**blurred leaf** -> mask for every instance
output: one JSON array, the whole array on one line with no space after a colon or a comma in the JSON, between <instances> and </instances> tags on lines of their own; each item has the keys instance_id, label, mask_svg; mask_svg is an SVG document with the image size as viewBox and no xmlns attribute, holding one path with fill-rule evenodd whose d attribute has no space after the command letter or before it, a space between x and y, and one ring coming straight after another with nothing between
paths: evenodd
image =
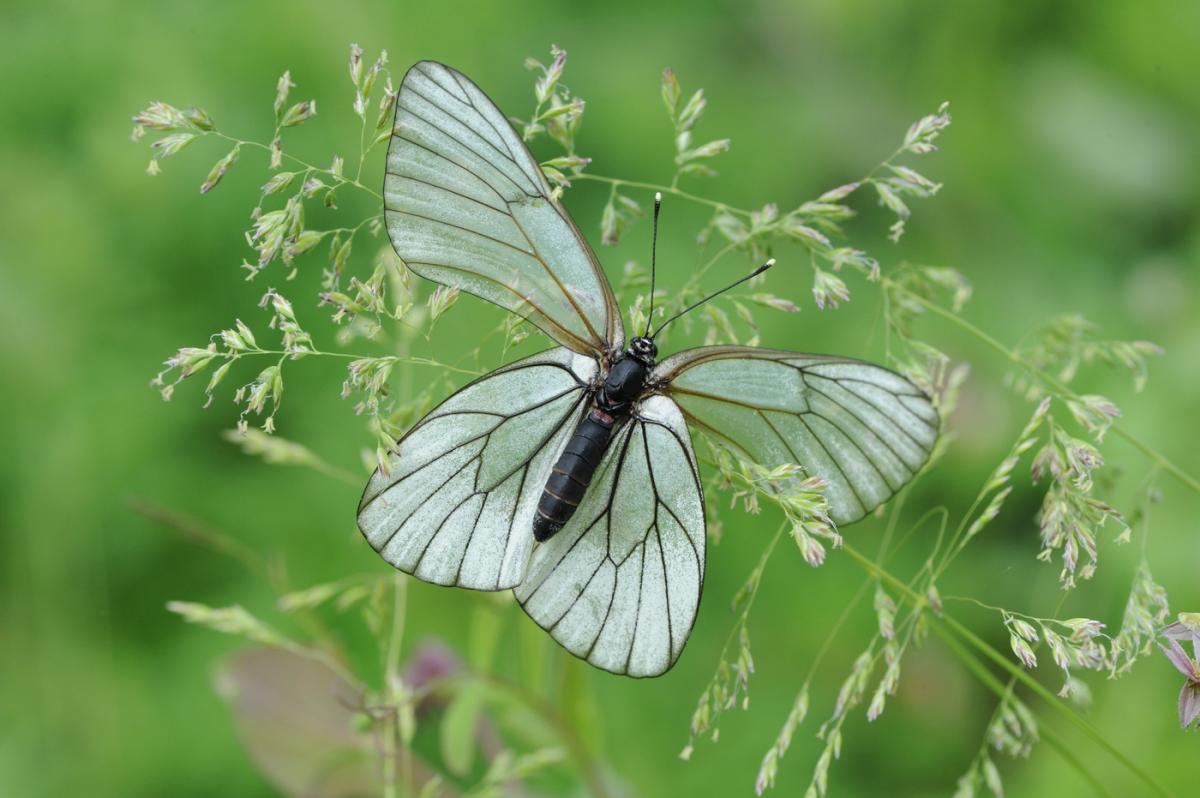
<instances>
[{"instance_id":1,"label":"blurred leaf","mask_svg":"<svg viewBox=\"0 0 1200 798\"><path fill-rule=\"evenodd\" d=\"M469 681L459 690L452 700L441 723L441 752L446 768L452 773L458 776L464 776L470 771L477 749L476 734L486 692L484 686L477 682Z\"/></svg>"},{"instance_id":2,"label":"blurred leaf","mask_svg":"<svg viewBox=\"0 0 1200 798\"><path fill-rule=\"evenodd\" d=\"M218 669L215 688L230 708L241 739L251 759L273 785L285 795L300 798L346 798L378 794L379 763L370 734L355 730L354 722L361 699L353 687L324 665L277 648L251 648L233 655Z\"/></svg>"}]
</instances>

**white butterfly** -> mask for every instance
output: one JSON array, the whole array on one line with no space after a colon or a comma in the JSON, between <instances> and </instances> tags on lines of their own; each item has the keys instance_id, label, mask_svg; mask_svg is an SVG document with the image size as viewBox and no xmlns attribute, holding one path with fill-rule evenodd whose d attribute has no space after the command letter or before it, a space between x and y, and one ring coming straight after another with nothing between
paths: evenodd
<instances>
[{"instance_id":1,"label":"white butterfly","mask_svg":"<svg viewBox=\"0 0 1200 798\"><path fill-rule=\"evenodd\" d=\"M409 269L429 279L477 295L526 318L561 345L487 374L455 393L415 425L368 484L358 511L358 525L372 546L393 566L428 582L492 591L512 588L525 611L570 652L607 671L634 676L658 676L676 663L694 623L703 586L706 540L702 489L688 429L698 429L764 467L794 462L827 479L832 521L854 522L887 500L923 466L937 437L938 415L928 399L906 379L880 366L849 359L737 346L691 348L658 362L652 335L634 338L627 350L618 305L592 249L552 193L537 163L505 117L471 80L442 64L421 61L408 71L400 88L385 180L385 216L392 244Z\"/></svg>"}]
</instances>

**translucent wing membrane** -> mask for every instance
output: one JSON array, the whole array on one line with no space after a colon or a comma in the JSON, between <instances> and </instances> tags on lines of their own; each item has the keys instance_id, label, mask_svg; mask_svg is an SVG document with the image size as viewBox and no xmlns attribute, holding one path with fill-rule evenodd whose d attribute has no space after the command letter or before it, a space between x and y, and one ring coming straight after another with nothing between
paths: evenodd
<instances>
[{"instance_id":1,"label":"translucent wing membrane","mask_svg":"<svg viewBox=\"0 0 1200 798\"><path fill-rule=\"evenodd\" d=\"M662 361L654 372L651 380L668 383L665 389L695 427L728 444L753 461L769 468L786 463L800 464L811 475L826 478L832 519L840 525L858 520L894 495L924 464L938 438L939 416L927 397L907 379L883 367L855 360L744 347L706 347L688 350Z\"/></svg>"},{"instance_id":2,"label":"translucent wing membrane","mask_svg":"<svg viewBox=\"0 0 1200 798\"><path fill-rule=\"evenodd\" d=\"M575 515L556 536L536 549L526 579L514 592L528 614L570 652L607 671L634 676L655 676L669 669L679 656L694 624L703 582L706 538L702 490L683 415L673 401L661 395L643 401L637 413L619 429Z\"/></svg>"},{"instance_id":3,"label":"translucent wing membrane","mask_svg":"<svg viewBox=\"0 0 1200 798\"><path fill-rule=\"evenodd\" d=\"M368 484L358 510L359 529L382 557L398 569L432 583L490 590L512 588L523 580L533 544L531 525L536 504L556 457L582 415L588 396L585 389L599 369L595 360L557 347L488 374L449 397L405 435L391 456L389 474L377 469Z\"/></svg>"},{"instance_id":4,"label":"translucent wing membrane","mask_svg":"<svg viewBox=\"0 0 1200 798\"><path fill-rule=\"evenodd\" d=\"M504 116L473 82L455 70L434 62L419 62L407 72L398 94L393 134L389 145L384 190L385 218L393 246L409 268L426 278L470 292L527 318L556 341L577 352L599 355L622 346L621 315L596 257L564 209L553 198L538 164Z\"/></svg>"}]
</instances>

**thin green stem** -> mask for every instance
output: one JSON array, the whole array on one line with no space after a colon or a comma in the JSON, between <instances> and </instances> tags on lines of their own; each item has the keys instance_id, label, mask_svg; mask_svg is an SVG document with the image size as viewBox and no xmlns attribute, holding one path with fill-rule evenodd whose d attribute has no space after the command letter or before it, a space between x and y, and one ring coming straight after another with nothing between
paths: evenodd
<instances>
[{"instance_id":1,"label":"thin green stem","mask_svg":"<svg viewBox=\"0 0 1200 798\"><path fill-rule=\"evenodd\" d=\"M397 570L393 579L393 603L391 628L389 633L384 665L384 688L385 704L389 709L388 720L385 724L382 750L384 774L383 798L396 798L399 785L404 784L406 793L411 793L411 755L402 739L400 701L402 700L399 667L406 613L406 577Z\"/></svg>"},{"instance_id":2,"label":"thin green stem","mask_svg":"<svg viewBox=\"0 0 1200 798\"><path fill-rule=\"evenodd\" d=\"M1117 435L1138 450L1160 468L1170 473L1194 492L1200 493L1200 481L1175 465L1164 456L1117 424L1110 429Z\"/></svg>"},{"instance_id":3,"label":"thin green stem","mask_svg":"<svg viewBox=\"0 0 1200 798\"><path fill-rule=\"evenodd\" d=\"M295 351L256 349L245 352L235 353L220 352L217 356L236 357L241 357L253 355L280 355L286 357L324 356L356 360L365 359L376 359L371 356L351 353L331 352L315 350L303 350ZM479 376L479 371L455 366L430 358L414 356L384 356L378 359L390 359L398 363L404 363L429 366L472 376Z\"/></svg>"},{"instance_id":4,"label":"thin green stem","mask_svg":"<svg viewBox=\"0 0 1200 798\"><path fill-rule=\"evenodd\" d=\"M1025 365L1019 356L998 340L961 316L922 296L906 288L888 277L883 277L880 282L884 287L889 288L901 293L926 309L953 322L976 337L986 343L1013 363L1019 365Z\"/></svg>"},{"instance_id":5,"label":"thin green stem","mask_svg":"<svg viewBox=\"0 0 1200 798\"><path fill-rule=\"evenodd\" d=\"M680 190L674 183L667 185L628 180L587 173L583 173L576 178L609 184L614 195L619 186L627 186L652 191L657 191L720 210L748 217L752 212ZM692 273L677 294L682 301L714 265L725 256L745 243L731 241L721 248L698 269Z\"/></svg>"},{"instance_id":6,"label":"thin green stem","mask_svg":"<svg viewBox=\"0 0 1200 798\"><path fill-rule=\"evenodd\" d=\"M1054 625L1068 629L1072 629L1067 623L1055 617L1045 618L989 604L970 596L945 595L941 598L946 602L955 602L971 604L983 609L1005 615L1034 622L1043 626ZM1099 636L1106 637L1104 634ZM1062 602L1060 599L1060 607Z\"/></svg>"},{"instance_id":7,"label":"thin green stem","mask_svg":"<svg viewBox=\"0 0 1200 798\"><path fill-rule=\"evenodd\" d=\"M964 536L969 524L977 511L983 504L985 499L993 494L993 488L988 484L974 499L951 536L944 554L937 566L933 571L935 578L943 573L971 539Z\"/></svg>"},{"instance_id":8,"label":"thin green stem","mask_svg":"<svg viewBox=\"0 0 1200 798\"><path fill-rule=\"evenodd\" d=\"M361 117L359 143L360 154L355 176L355 181L360 180L362 172L369 149L366 144L366 115L364 107L364 112ZM364 97L364 105L366 105Z\"/></svg>"},{"instance_id":9,"label":"thin green stem","mask_svg":"<svg viewBox=\"0 0 1200 798\"><path fill-rule=\"evenodd\" d=\"M893 152L889 157L872 168L859 182L865 184L873 181L875 175L881 170L890 166L894 160L895 160L909 148L903 144Z\"/></svg>"},{"instance_id":10,"label":"thin green stem","mask_svg":"<svg viewBox=\"0 0 1200 798\"><path fill-rule=\"evenodd\" d=\"M868 589L878 579L870 576L860 584L853 596L844 606L820 646L810 665L797 693L797 701L810 687L813 678L844 625L866 594ZM891 510L888 524L877 554L877 562L881 563L886 559L891 538L907 492L903 492ZM910 613L905 620L907 622L916 618L916 614ZM843 719L838 719L839 727Z\"/></svg>"},{"instance_id":11,"label":"thin green stem","mask_svg":"<svg viewBox=\"0 0 1200 798\"><path fill-rule=\"evenodd\" d=\"M1108 742L1093 726L1068 707L1046 688L1023 671L966 627L948 615L944 615L939 619L961 637L1023 684L1076 726L1087 736L1157 794L1161 796L1173 795L1150 774L1129 758L1117 747Z\"/></svg>"},{"instance_id":12,"label":"thin green stem","mask_svg":"<svg viewBox=\"0 0 1200 798\"><path fill-rule=\"evenodd\" d=\"M556 732L565 745L569 754L587 783L589 793L595 798L610 798L610 794L603 780L599 767L574 729L556 710L551 704L519 684L492 674L475 671L450 678L442 684L459 680L472 680L507 694L538 716Z\"/></svg>"},{"instance_id":13,"label":"thin green stem","mask_svg":"<svg viewBox=\"0 0 1200 798\"><path fill-rule=\"evenodd\" d=\"M690 275L687 281L679 292L681 299L686 296L688 290L693 286L699 283L706 273L720 260L726 255L733 251L737 248L738 244L734 242L729 242L708 259L701 267Z\"/></svg>"},{"instance_id":14,"label":"thin green stem","mask_svg":"<svg viewBox=\"0 0 1200 798\"><path fill-rule=\"evenodd\" d=\"M765 547L749 577L735 595L731 611L737 611L740 604L740 613L728 632L718 658L718 663L713 674L701 695L702 704L715 685L728 677L729 665L727 659L730 648L745 628L762 580L762 575L769 560L783 533L788 527L788 523L784 522L778 527ZM732 697L729 704L718 704L713 711L712 715L697 728L695 716L689 731L688 742L680 756L686 759L698 735L711 728L727 706L733 706ZM739 689L740 681L732 688L735 696Z\"/></svg>"},{"instance_id":15,"label":"thin green stem","mask_svg":"<svg viewBox=\"0 0 1200 798\"><path fill-rule=\"evenodd\" d=\"M318 472L349 485L358 486L362 484L362 477L359 475L334 465L314 455L315 459L309 462L309 465Z\"/></svg>"},{"instance_id":16,"label":"thin green stem","mask_svg":"<svg viewBox=\"0 0 1200 798\"><path fill-rule=\"evenodd\" d=\"M265 583L273 585L271 569L260 555L235 537L216 529L194 517L136 496L131 496L126 501L127 506L134 512L177 533L186 540L233 559Z\"/></svg>"},{"instance_id":17,"label":"thin green stem","mask_svg":"<svg viewBox=\"0 0 1200 798\"><path fill-rule=\"evenodd\" d=\"M1111 798L1116 795L1070 750L1069 745L1055 732L1046 728L1040 728L1039 733L1041 738L1074 770L1095 790L1097 795Z\"/></svg>"},{"instance_id":18,"label":"thin green stem","mask_svg":"<svg viewBox=\"0 0 1200 798\"><path fill-rule=\"evenodd\" d=\"M898 521L910 491L906 484L889 508L889 516L876 558L876 562L881 565L887 558L890 545L893 538Z\"/></svg>"},{"instance_id":19,"label":"thin green stem","mask_svg":"<svg viewBox=\"0 0 1200 798\"><path fill-rule=\"evenodd\" d=\"M1063 703L1051 692L966 627L947 614L934 617L941 623L948 626L957 634L1040 697L1057 712L1078 727L1081 731L1154 791L1157 795L1166 796L1172 795L1148 773L1102 736L1093 726ZM896 578L849 545L843 543L843 550L871 575L879 577L914 601L915 606L919 607L927 602L924 596L918 594L902 581Z\"/></svg>"},{"instance_id":20,"label":"thin green stem","mask_svg":"<svg viewBox=\"0 0 1200 798\"><path fill-rule=\"evenodd\" d=\"M266 584L280 597L292 591L284 569L276 567L234 537L196 518L164 506L158 505L135 496L127 499L127 505L132 511L177 533L186 540L233 559ZM308 608L303 608L294 614L320 648L300 645L290 640L280 645L298 655L321 662L358 690L366 689L360 679L352 673L343 652L330 631L319 617Z\"/></svg>"},{"instance_id":21,"label":"thin green stem","mask_svg":"<svg viewBox=\"0 0 1200 798\"><path fill-rule=\"evenodd\" d=\"M980 328L957 314L903 287L889 278L882 278L884 286L903 293L909 298L931 312L951 322L988 345L1010 362L1029 371L1060 395L1077 400L1078 395L1068 386L1057 378L1023 359L1020 355ZM1200 494L1200 480L1181 469L1156 450L1119 425L1114 424L1111 429L1118 436L1125 440L1163 470L1170 473L1195 493Z\"/></svg>"},{"instance_id":22,"label":"thin green stem","mask_svg":"<svg viewBox=\"0 0 1200 798\"><path fill-rule=\"evenodd\" d=\"M331 233L343 232L347 233L352 237L360 231L365 226L378 219L382 218L382 214L376 214L365 218L358 224L351 228L344 227L328 229L324 232Z\"/></svg>"},{"instance_id":23,"label":"thin green stem","mask_svg":"<svg viewBox=\"0 0 1200 798\"><path fill-rule=\"evenodd\" d=\"M351 185L364 191L382 202L382 194L362 183L357 179L348 179L343 175L339 175L327 168L317 166L285 152L283 157L312 171L320 173L328 176L338 183L334 187L344 184ZM240 146L254 147L268 152L272 151L270 146L259 142L240 139L218 131L211 131L213 135Z\"/></svg>"},{"instance_id":24,"label":"thin green stem","mask_svg":"<svg viewBox=\"0 0 1200 798\"><path fill-rule=\"evenodd\" d=\"M1153 502L1153 480L1159 470L1157 464L1144 479L1139 489L1143 496L1141 524L1142 533L1140 543L1140 554L1142 562L1146 562L1149 535L1150 531L1150 521Z\"/></svg>"},{"instance_id":25,"label":"thin green stem","mask_svg":"<svg viewBox=\"0 0 1200 798\"><path fill-rule=\"evenodd\" d=\"M970 596L944 595L942 601L953 601L973 604L983 609L1007 614L1018 617L1041 621L1042 619L989 604Z\"/></svg>"},{"instance_id":26,"label":"thin green stem","mask_svg":"<svg viewBox=\"0 0 1200 798\"><path fill-rule=\"evenodd\" d=\"M850 600L846 604L830 629L814 657L802 684L802 689L806 689L815 675L818 668L832 646L835 639L843 626L864 596L874 579L869 578L864 580Z\"/></svg>"},{"instance_id":27,"label":"thin green stem","mask_svg":"<svg viewBox=\"0 0 1200 798\"><path fill-rule=\"evenodd\" d=\"M672 185L657 184L610 177L591 173L584 173L572 177L573 180L587 180L609 184L616 188L623 186L651 191L657 191L720 210L744 216L749 217L751 212L740 208L683 191Z\"/></svg>"},{"instance_id":28,"label":"thin green stem","mask_svg":"<svg viewBox=\"0 0 1200 798\"><path fill-rule=\"evenodd\" d=\"M999 697L1004 702L1011 691L1012 684L1004 685L958 640L940 625L935 625L934 630L950 649L979 680ZM1039 731L1040 736L1086 781L1095 789L1098 795L1109 796L1114 795L1070 750L1063 740L1052 730L1042 727Z\"/></svg>"},{"instance_id":29,"label":"thin green stem","mask_svg":"<svg viewBox=\"0 0 1200 798\"><path fill-rule=\"evenodd\" d=\"M779 526L765 548L751 574L750 582L752 582L749 592L744 601L739 618L728 634L722 649L719 661L723 662L727 652L738 632L746 623L762 580L762 575L766 565L788 524L786 522Z\"/></svg>"}]
</instances>

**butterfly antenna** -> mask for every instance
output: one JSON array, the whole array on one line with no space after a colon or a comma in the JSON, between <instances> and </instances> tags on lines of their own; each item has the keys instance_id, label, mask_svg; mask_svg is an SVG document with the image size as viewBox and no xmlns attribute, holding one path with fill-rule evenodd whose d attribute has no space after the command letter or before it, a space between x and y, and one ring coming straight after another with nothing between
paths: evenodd
<instances>
[{"instance_id":1,"label":"butterfly antenna","mask_svg":"<svg viewBox=\"0 0 1200 798\"><path fill-rule=\"evenodd\" d=\"M652 225L652 252L651 285L649 301L649 312L647 316L644 336L648 336L653 317L655 293L656 273L656 251L659 215L662 201L661 192L656 192Z\"/></svg>"},{"instance_id":2,"label":"butterfly antenna","mask_svg":"<svg viewBox=\"0 0 1200 798\"><path fill-rule=\"evenodd\" d=\"M649 338L654 339L667 325L704 303L761 274L774 265L777 261L772 257L751 273L741 278L727 286L703 298L689 306L661 324Z\"/></svg>"}]
</instances>

